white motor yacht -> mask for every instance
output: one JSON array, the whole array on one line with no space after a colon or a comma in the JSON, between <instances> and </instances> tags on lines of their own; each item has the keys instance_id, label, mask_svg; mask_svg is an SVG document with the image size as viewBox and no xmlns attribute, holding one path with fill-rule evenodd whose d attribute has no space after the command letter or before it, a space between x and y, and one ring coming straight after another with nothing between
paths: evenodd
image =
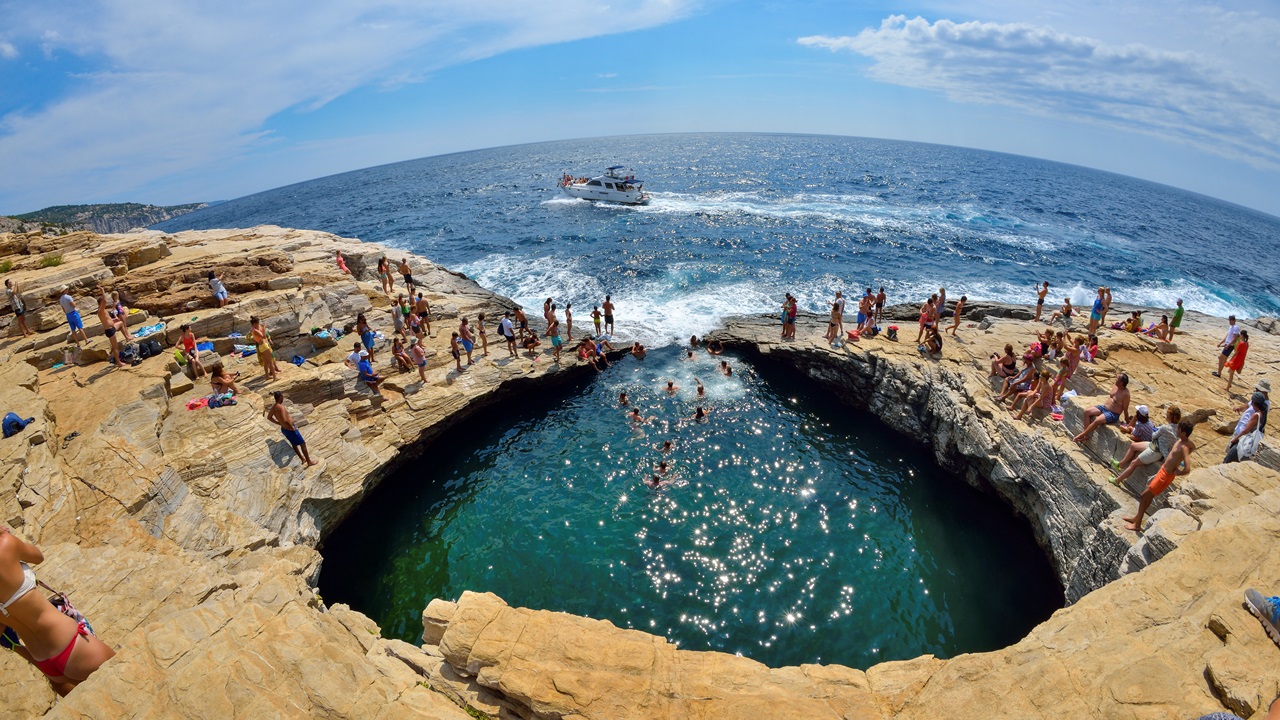
<instances>
[{"instance_id":1,"label":"white motor yacht","mask_svg":"<svg viewBox=\"0 0 1280 720\"><path fill-rule=\"evenodd\" d=\"M634 173L623 166L613 166L606 169L603 175L591 178L575 178L565 173L559 184L568 196L594 201L602 201L633 205L640 205L649 202L649 195L643 191L643 182L635 178Z\"/></svg>"}]
</instances>

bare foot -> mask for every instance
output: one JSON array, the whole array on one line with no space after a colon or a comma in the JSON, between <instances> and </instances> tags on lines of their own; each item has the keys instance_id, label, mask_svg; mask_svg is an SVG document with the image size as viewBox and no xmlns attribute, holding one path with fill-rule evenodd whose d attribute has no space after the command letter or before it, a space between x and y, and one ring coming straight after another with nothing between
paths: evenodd
<instances>
[{"instance_id":1,"label":"bare foot","mask_svg":"<svg viewBox=\"0 0 1280 720\"><path fill-rule=\"evenodd\" d=\"M318 464L316 461L309 461L307 464L308 467L314 466Z\"/></svg>"},{"instance_id":2,"label":"bare foot","mask_svg":"<svg viewBox=\"0 0 1280 720\"><path fill-rule=\"evenodd\" d=\"M1140 531L1140 527L1135 523L1131 521L1125 523L1126 529L1136 532Z\"/></svg>"}]
</instances>

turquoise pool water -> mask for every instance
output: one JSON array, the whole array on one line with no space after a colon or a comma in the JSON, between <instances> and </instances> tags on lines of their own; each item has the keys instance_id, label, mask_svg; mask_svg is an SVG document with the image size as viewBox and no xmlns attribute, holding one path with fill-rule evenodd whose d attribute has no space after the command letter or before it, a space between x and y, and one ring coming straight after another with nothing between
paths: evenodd
<instances>
[{"instance_id":1,"label":"turquoise pool water","mask_svg":"<svg viewBox=\"0 0 1280 720\"><path fill-rule=\"evenodd\" d=\"M521 398L451 431L412 465L386 481L325 543L320 589L326 602L346 602L377 620L386 635L419 641L421 609L434 597L454 599L464 590L494 591L512 605L571 612L666 636L685 649L737 652L775 666L818 661L864 667L886 660L987 650L1013 643L1062 604L1061 590L1029 527L997 501L933 465L929 450L883 427L874 417L823 399L815 387L774 368L757 368L730 355L733 377L721 376L706 352L687 362L677 348L666 348L640 362L630 357L577 388ZM637 427L628 420L616 397L623 390L651 421ZM652 490L644 482L663 459L669 463L668 486ZM711 411L705 423L690 420L699 403ZM706 400L695 397L695 376L705 384ZM668 378L680 388L672 398L664 389ZM675 449L662 453L663 440L672 440Z\"/></svg>"}]
</instances>

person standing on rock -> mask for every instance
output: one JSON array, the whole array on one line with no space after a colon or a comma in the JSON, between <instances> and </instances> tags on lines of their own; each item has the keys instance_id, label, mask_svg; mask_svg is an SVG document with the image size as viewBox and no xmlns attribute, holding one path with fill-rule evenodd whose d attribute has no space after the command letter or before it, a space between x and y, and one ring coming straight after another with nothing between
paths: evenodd
<instances>
[{"instance_id":1,"label":"person standing on rock","mask_svg":"<svg viewBox=\"0 0 1280 720\"><path fill-rule=\"evenodd\" d=\"M226 306L229 301L229 294L223 282L224 273L220 273L210 270L207 275L207 282L210 287L216 307L221 308Z\"/></svg>"},{"instance_id":2,"label":"person standing on rock","mask_svg":"<svg viewBox=\"0 0 1280 720\"><path fill-rule=\"evenodd\" d=\"M560 322L555 318L554 313L548 329L548 333L553 348L554 358L554 362L558 365L560 362L561 348L563 344L563 340L560 334Z\"/></svg>"},{"instance_id":3,"label":"person standing on rock","mask_svg":"<svg viewBox=\"0 0 1280 720\"><path fill-rule=\"evenodd\" d=\"M255 344L258 359L269 382L277 379L280 371L274 357L269 333L261 323L260 319L256 316L251 316L250 320L251 326L250 336Z\"/></svg>"},{"instance_id":4,"label":"person standing on rock","mask_svg":"<svg viewBox=\"0 0 1280 720\"><path fill-rule=\"evenodd\" d=\"M593 306L593 310L591 314L595 331L595 336L598 337L602 335L602 315L598 306Z\"/></svg>"},{"instance_id":5,"label":"person standing on rock","mask_svg":"<svg viewBox=\"0 0 1280 720\"><path fill-rule=\"evenodd\" d=\"M485 324L486 317L485 313L482 312L477 315L477 333L481 341L483 357L487 357L488 353L487 348L487 332Z\"/></svg>"},{"instance_id":6,"label":"person standing on rock","mask_svg":"<svg viewBox=\"0 0 1280 720\"><path fill-rule=\"evenodd\" d=\"M511 318L511 313L506 311L498 326L500 333L504 337L511 357L518 357L515 333L514 324Z\"/></svg>"},{"instance_id":7,"label":"person standing on rock","mask_svg":"<svg viewBox=\"0 0 1280 720\"><path fill-rule=\"evenodd\" d=\"M1104 288L1100 287L1097 290L1096 297L1093 303L1090 314L1090 319L1088 327L1088 334L1095 334L1103 320L1104 314Z\"/></svg>"},{"instance_id":8,"label":"person standing on rock","mask_svg":"<svg viewBox=\"0 0 1280 720\"><path fill-rule=\"evenodd\" d=\"M961 318L968 296L962 295L956 305L954 311L954 318L952 326L946 330L956 337L957 330L961 322Z\"/></svg>"},{"instance_id":9,"label":"person standing on rock","mask_svg":"<svg viewBox=\"0 0 1280 720\"><path fill-rule=\"evenodd\" d=\"M88 343L88 338L84 330L84 325L74 299L70 294L68 287L64 285L61 289L59 302L64 312L70 331L69 337L78 345L81 340ZM78 333L79 339L76 339Z\"/></svg>"},{"instance_id":10,"label":"person standing on rock","mask_svg":"<svg viewBox=\"0 0 1280 720\"><path fill-rule=\"evenodd\" d=\"M1037 287L1036 290L1037 296L1036 311L1033 320L1038 322L1041 318L1042 311L1045 300L1049 290L1049 282L1044 280L1043 287Z\"/></svg>"},{"instance_id":11,"label":"person standing on rock","mask_svg":"<svg viewBox=\"0 0 1280 720\"><path fill-rule=\"evenodd\" d=\"M601 306L604 312L604 321L606 333L611 336L615 333L614 320L614 315L615 305L612 303L610 295L606 295L605 299Z\"/></svg>"},{"instance_id":12,"label":"person standing on rock","mask_svg":"<svg viewBox=\"0 0 1280 720\"><path fill-rule=\"evenodd\" d=\"M1229 326L1223 341L1220 341L1216 347L1222 349L1218 361L1218 369L1211 374L1215 377L1220 377L1222 369L1231 355L1241 332L1241 328L1237 324L1235 315L1229 315L1228 320Z\"/></svg>"},{"instance_id":13,"label":"person standing on rock","mask_svg":"<svg viewBox=\"0 0 1280 720\"><path fill-rule=\"evenodd\" d=\"M1105 403L1085 410L1083 418L1084 430L1072 439L1078 443L1084 443L1097 428L1105 424L1117 424L1122 416L1127 423L1129 419L1128 409L1130 398L1130 392L1127 387L1129 382L1128 374L1122 373L1116 379L1113 389Z\"/></svg>"},{"instance_id":14,"label":"person standing on rock","mask_svg":"<svg viewBox=\"0 0 1280 720\"><path fill-rule=\"evenodd\" d=\"M461 355L459 337L459 333L455 331L451 334L450 347L451 355L455 360L457 373L461 373L465 371L461 364L460 359Z\"/></svg>"},{"instance_id":15,"label":"person standing on rock","mask_svg":"<svg viewBox=\"0 0 1280 720\"><path fill-rule=\"evenodd\" d=\"M522 341L528 329L528 322L527 317L523 311L522 306L516 305L514 311L514 322L519 331L519 336Z\"/></svg>"},{"instance_id":16,"label":"person standing on rock","mask_svg":"<svg viewBox=\"0 0 1280 720\"><path fill-rule=\"evenodd\" d=\"M572 302L568 302L565 307L566 321L566 341L571 342L573 338L572 335L572 329L573 325L571 307L572 309Z\"/></svg>"},{"instance_id":17,"label":"person standing on rock","mask_svg":"<svg viewBox=\"0 0 1280 720\"><path fill-rule=\"evenodd\" d=\"M377 266L377 271L381 287L384 292L389 298L394 291L394 285L389 267L389 262L385 256L381 256L378 261Z\"/></svg>"},{"instance_id":18,"label":"person standing on rock","mask_svg":"<svg viewBox=\"0 0 1280 720\"><path fill-rule=\"evenodd\" d=\"M127 367L120 357L120 353L119 342L116 337L117 331L116 325L109 316L107 308L107 296L105 290L98 296L98 308L97 313L103 328L105 336L108 340L110 344L111 358L119 368Z\"/></svg>"},{"instance_id":19,"label":"person standing on rock","mask_svg":"<svg viewBox=\"0 0 1280 720\"><path fill-rule=\"evenodd\" d=\"M113 650L95 636L83 617L73 618L51 603L37 588L37 580L30 566L43 562L45 555L35 546L16 537L8 527L0 527L0 597L8 599L0 603L0 623L12 629L17 636L28 660L47 677L53 689L61 696L65 696L115 654Z\"/></svg>"},{"instance_id":20,"label":"person standing on rock","mask_svg":"<svg viewBox=\"0 0 1280 720\"><path fill-rule=\"evenodd\" d=\"M1189 420L1181 420L1178 425L1178 439L1159 470L1141 495L1138 509L1134 516L1124 518L1126 528L1132 531L1139 531L1146 511L1155 497L1168 488L1175 476L1185 476L1191 471L1190 456L1196 447L1189 439L1195 425Z\"/></svg>"},{"instance_id":21,"label":"person standing on rock","mask_svg":"<svg viewBox=\"0 0 1280 720\"><path fill-rule=\"evenodd\" d=\"M430 313L430 303L424 296L422 292L418 292L415 305L415 309L425 326L428 337L431 332L430 321L429 317Z\"/></svg>"},{"instance_id":22,"label":"person standing on rock","mask_svg":"<svg viewBox=\"0 0 1280 720\"><path fill-rule=\"evenodd\" d=\"M474 345L474 341L469 324L468 317L461 318L457 335L460 343L468 358L468 365L476 364L472 358L472 353Z\"/></svg>"},{"instance_id":23,"label":"person standing on rock","mask_svg":"<svg viewBox=\"0 0 1280 720\"><path fill-rule=\"evenodd\" d=\"M410 339L409 355L419 374L422 383L426 384L425 369L427 362L426 354L418 338L416 337Z\"/></svg>"},{"instance_id":24,"label":"person standing on rock","mask_svg":"<svg viewBox=\"0 0 1280 720\"><path fill-rule=\"evenodd\" d=\"M413 297L416 287L411 268L407 262L407 258L402 258L398 268L403 278L409 295Z\"/></svg>"},{"instance_id":25,"label":"person standing on rock","mask_svg":"<svg viewBox=\"0 0 1280 720\"><path fill-rule=\"evenodd\" d=\"M846 301L841 291L837 290L836 293L832 311L832 321L835 325L834 331L829 339L833 342L844 337L843 322L843 317L846 305Z\"/></svg>"},{"instance_id":26,"label":"person standing on rock","mask_svg":"<svg viewBox=\"0 0 1280 720\"><path fill-rule=\"evenodd\" d=\"M268 412L267 419L281 428L282 433L291 445L296 455L307 467L314 466L316 463L310 459L305 440L297 429L284 403L284 396L282 392L277 391L273 393L274 403Z\"/></svg>"},{"instance_id":27,"label":"person standing on rock","mask_svg":"<svg viewBox=\"0 0 1280 720\"><path fill-rule=\"evenodd\" d=\"M27 337L33 334L28 328L25 316L25 304L22 299L21 289L15 281L11 279L5 279L6 293L11 306L13 308L18 326L22 333L23 337Z\"/></svg>"},{"instance_id":28,"label":"person standing on rock","mask_svg":"<svg viewBox=\"0 0 1280 720\"><path fill-rule=\"evenodd\" d=\"M204 368L199 359L199 355L197 347L196 337L189 324L183 324L181 327L180 341L182 345L184 355L193 372L194 380L203 377L206 373Z\"/></svg>"},{"instance_id":29,"label":"person standing on rock","mask_svg":"<svg viewBox=\"0 0 1280 720\"><path fill-rule=\"evenodd\" d=\"M357 316L354 330L361 340L361 342L368 354L370 362L375 362L375 357L374 350L377 338L376 333L368 323L364 314L360 312Z\"/></svg>"},{"instance_id":30,"label":"person standing on rock","mask_svg":"<svg viewBox=\"0 0 1280 720\"><path fill-rule=\"evenodd\" d=\"M885 289L882 285L877 294L874 308L875 314L875 320L876 324L880 324L883 319L883 311L887 299Z\"/></svg>"},{"instance_id":31,"label":"person standing on rock","mask_svg":"<svg viewBox=\"0 0 1280 720\"><path fill-rule=\"evenodd\" d=\"M1236 374L1242 371L1244 363L1249 347L1249 336L1248 332L1242 330L1238 341L1236 342L1234 351L1232 356L1225 366L1228 372L1226 391L1230 393Z\"/></svg>"}]
</instances>

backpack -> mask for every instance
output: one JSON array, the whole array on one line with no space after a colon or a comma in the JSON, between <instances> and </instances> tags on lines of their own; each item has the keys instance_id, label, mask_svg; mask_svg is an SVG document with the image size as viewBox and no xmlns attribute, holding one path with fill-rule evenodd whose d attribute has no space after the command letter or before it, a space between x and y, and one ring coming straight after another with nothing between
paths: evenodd
<instances>
[{"instance_id":1,"label":"backpack","mask_svg":"<svg viewBox=\"0 0 1280 720\"><path fill-rule=\"evenodd\" d=\"M143 344L149 351L152 357L160 356L163 352L163 348L159 341L155 339L145 340Z\"/></svg>"},{"instance_id":2,"label":"backpack","mask_svg":"<svg viewBox=\"0 0 1280 720\"><path fill-rule=\"evenodd\" d=\"M145 342L138 343L138 355L140 359L146 359L152 356L152 355L149 343Z\"/></svg>"},{"instance_id":3,"label":"backpack","mask_svg":"<svg viewBox=\"0 0 1280 720\"><path fill-rule=\"evenodd\" d=\"M125 363L130 364L135 364L140 361L138 345L135 343L127 343L120 349L120 360Z\"/></svg>"},{"instance_id":4,"label":"backpack","mask_svg":"<svg viewBox=\"0 0 1280 720\"><path fill-rule=\"evenodd\" d=\"M34 421L34 418L23 419L15 413L9 412L4 417L2 422L3 428L3 437L8 438L22 431L29 424Z\"/></svg>"}]
</instances>

